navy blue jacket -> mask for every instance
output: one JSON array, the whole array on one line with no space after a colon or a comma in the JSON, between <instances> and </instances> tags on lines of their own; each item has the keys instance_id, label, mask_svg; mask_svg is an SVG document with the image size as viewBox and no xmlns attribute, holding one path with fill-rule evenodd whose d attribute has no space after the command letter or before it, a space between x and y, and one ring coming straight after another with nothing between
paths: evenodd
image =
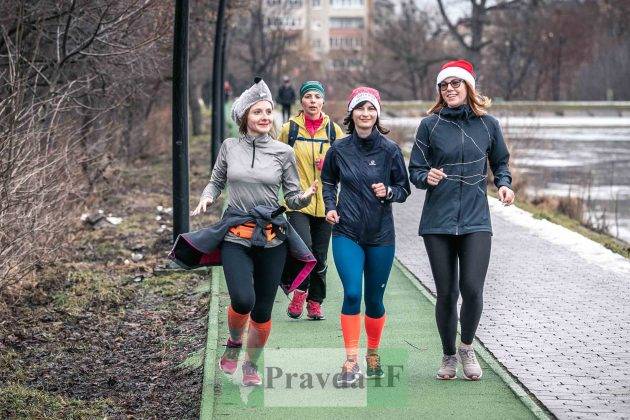
<instances>
[{"instance_id":1,"label":"navy blue jacket","mask_svg":"<svg viewBox=\"0 0 630 420\"><path fill-rule=\"evenodd\" d=\"M381 134L375 128L368 138L360 139L355 132L341 141L336 141L327 152L321 176L323 184L323 197L327 214L331 210L336 210L340 218L338 223L333 227L333 236L344 236L362 245L393 245L395 241L395 233L391 206L391 202L404 202L410 193L410 186L404 160L400 149L396 143ZM382 183L391 189L388 197L383 199L376 198L371 186L376 183ZM341 188L337 200L338 184Z\"/></svg>"},{"instance_id":2,"label":"navy blue jacket","mask_svg":"<svg viewBox=\"0 0 630 420\"><path fill-rule=\"evenodd\" d=\"M444 108L437 114L433 114L423 119L418 127L409 165L410 180L418 188L427 190L419 228L419 234L446 234L459 235L483 231L492 232L486 189L486 181L489 161L493 174L496 187L506 186L511 189L511 176L508 164L510 156L498 121L494 117L487 115L478 118L467 104L457 108ZM442 169L448 176L440 181L437 186L430 186L427 182L428 171L432 168Z\"/></svg>"}]
</instances>

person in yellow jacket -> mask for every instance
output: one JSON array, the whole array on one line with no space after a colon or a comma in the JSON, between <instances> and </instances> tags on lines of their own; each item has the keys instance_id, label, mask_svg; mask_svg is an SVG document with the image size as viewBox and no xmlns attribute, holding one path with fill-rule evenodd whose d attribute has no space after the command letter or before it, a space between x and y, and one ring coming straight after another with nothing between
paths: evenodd
<instances>
[{"instance_id":1,"label":"person in yellow jacket","mask_svg":"<svg viewBox=\"0 0 630 420\"><path fill-rule=\"evenodd\" d=\"M325 90L323 84L318 81L306 81L300 87L301 109L298 114L283 125L278 139L293 147L296 157L298 173L301 185L309 187L314 180L321 182L321 173L326 153L333 142L346 136L342 129L322 111L325 99ZM327 257L332 228L326 221L324 204L320 188L309 205L297 211L287 212L288 220L315 256L317 263L310 275L294 292L287 311L288 317L299 318L302 314L305 301L306 301L308 319L321 320L325 318L321 306L326 296L326 281Z\"/></svg>"}]
</instances>

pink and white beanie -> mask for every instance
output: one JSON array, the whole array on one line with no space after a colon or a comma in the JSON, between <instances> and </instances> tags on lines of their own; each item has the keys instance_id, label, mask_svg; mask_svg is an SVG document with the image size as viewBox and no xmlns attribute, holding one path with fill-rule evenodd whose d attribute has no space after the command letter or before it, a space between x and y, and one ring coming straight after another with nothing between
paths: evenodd
<instances>
[{"instance_id":1,"label":"pink and white beanie","mask_svg":"<svg viewBox=\"0 0 630 420\"><path fill-rule=\"evenodd\" d=\"M380 94L377 89L361 86L354 89L351 93L349 97L348 108L348 112L352 112L353 109L360 103L366 101L370 102L376 108L377 112L377 116L381 117L380 116L381 111L380 100Z\"/></svg>"}]
</instances>

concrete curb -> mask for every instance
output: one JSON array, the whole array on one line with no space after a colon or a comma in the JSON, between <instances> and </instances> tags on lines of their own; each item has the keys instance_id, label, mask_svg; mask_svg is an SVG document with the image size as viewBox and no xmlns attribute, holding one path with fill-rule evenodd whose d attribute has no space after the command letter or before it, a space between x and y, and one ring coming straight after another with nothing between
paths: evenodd
<instances>
[{"instance_id":1,"label":"concrete curb","mask_svg":"<svg viewBox=\"0 0 630 420\"><path fill-rule=\"evenodd\" d=\"M218 345L218 321L219 299L219 285L222 280L223 273L221 267L216 266L212 268L212 274L211 281L212 281L210 306L208 316L208 323L207 338L204 361L204 371L200 412L200 419L205 420L209 420L213 418L215 401L215 395L216 353Z\"/></svg>"},{"instance_id":2,"label":"concrete curb","mask_svg":"<svg viewBox=\"0 0 630 420\"><path fill-rule=\"evenodd\" d=\"M488 365L506 384L525 406L529 408L534 415L539 419L546 420L555 418L540 401L529 392L525 386L500 363L484 345L479 339L475 338L475 348L476 352ZM435 306L436 297L427 289L423 285L421 281L395 257L395 265L421 293L425 297Z\"/></svg>"}]
</instances>

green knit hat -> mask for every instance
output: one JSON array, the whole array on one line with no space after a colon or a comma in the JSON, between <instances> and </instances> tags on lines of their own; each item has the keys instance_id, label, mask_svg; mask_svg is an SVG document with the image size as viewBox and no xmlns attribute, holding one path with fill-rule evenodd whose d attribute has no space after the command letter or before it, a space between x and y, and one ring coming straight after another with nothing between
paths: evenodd
<instances>
[{"instance_id":1,"label":"green knit hat","mask_svg":"<svg viewBox=\"0 0 630 420\"><path fill-rule=\"evenodd\" d=\"M301 85L300 90L300 95L301 99L308 91L316 91L320 93L324 98L325 94L325 89L322 83L318 81L306 81Z\"/></svg>"}]
</instances>

